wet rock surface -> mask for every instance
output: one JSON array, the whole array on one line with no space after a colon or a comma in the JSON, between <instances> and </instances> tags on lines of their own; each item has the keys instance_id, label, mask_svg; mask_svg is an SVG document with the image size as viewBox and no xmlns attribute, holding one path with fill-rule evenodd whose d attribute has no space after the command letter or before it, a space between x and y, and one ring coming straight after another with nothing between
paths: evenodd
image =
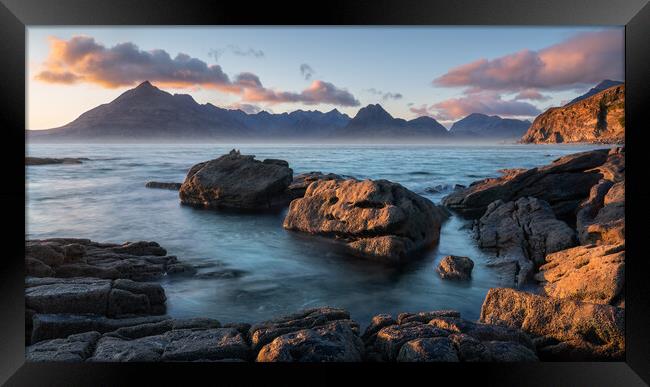
<instances>
[{"instance_id":1,"label":"wet rock surface","mask_svg":"<svg viewBox=\"0 0 650 387\"><path fill-rule=\"evenodd\" d=\"M211 208L224 208L246 210L260 210L269 209L287 204L290 199L287 190L293 179L293 173L286 161L270 159L262 161L257 160L251 155L242 155L237 151L233 151L216 159L194 165L189 171L179 191L179 196L182 203L195 206Z\"/></svg>"},{"instance_id":2,"label":"wet rock surface","mask_svg":"<svg viewBox=\"0 0 650 387\"><path fill-rule=\"evenodd\" d=\"M601 360L622 360L625 352L624 309L608 305L588 303L566 299L553 298L504 288L496 288L489 291L482 308L480 321L487 324L503 326L522 330L533 336L540 358L544 360L565 360L578 361Z\"/></svg>"},{"instance_id":3,"label":"wet rock surface","mask_svg":"<svg viewBox=\"0 0 650 387\"><path fill-rule=\"evenodd\" d=\"M348 251L359 256L397 261L404 259L413 252L436 243L439 239L441 223L447 218L447 213L428 200L410 191L398 184L384 180L368 181L349 180L322 180L310 184L304 196L291 202L288 213L284 221L284 228L335 239L343 242Z\"/></svg>"}]
</instances>

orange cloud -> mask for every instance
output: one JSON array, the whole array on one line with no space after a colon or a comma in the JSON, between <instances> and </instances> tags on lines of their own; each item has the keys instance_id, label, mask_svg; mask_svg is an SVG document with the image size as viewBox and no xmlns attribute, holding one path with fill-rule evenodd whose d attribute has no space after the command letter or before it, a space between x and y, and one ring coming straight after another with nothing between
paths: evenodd
<instances>
[{"instance_id":1,"label":"orange cloud","mask_svg":"<svg viewBox=\"0 0 650 387\"><path fill-rule=\"evenodd\" d=\"M41 71L34 78L40 81L50 83L71 84L82 82L94 83L108 88L112 88L135 85L143 81L148 80L165 87L178 88L194 88L198 86L233 94L241 95L244 101L253 102L265 102L273 104L291 102L310 104L324 103L343 106L358 106L359 102L351 93L328 82L318 80L313 82L310 87L300 92L277 91L265 88L257 75L247 72L239 73L232 81L219 65L209 65L200 59L181 53L172 58L167 52L161 49L146 51L129 42L118 44L110 48L96 42L91 36L74 36L68 41L50 37L50 51Z\"/></svg>"}]
</instances>

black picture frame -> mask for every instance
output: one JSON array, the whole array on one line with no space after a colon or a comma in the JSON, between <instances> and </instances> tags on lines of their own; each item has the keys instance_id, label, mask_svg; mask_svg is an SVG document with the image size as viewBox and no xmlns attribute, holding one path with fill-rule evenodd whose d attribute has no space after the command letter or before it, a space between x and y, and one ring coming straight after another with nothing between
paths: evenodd
<instances>
[{"instance_id":1,"label":"black picture frame","mask_svg":"<svg viewBox=\"0 0 650 387\"><path fill-rule=\"evenodd\" d=\"M0 155L4 172L0 193L4 230L2 234L4 248L0 272L0 381L10 385L119 385L141 383L153 384L177 381L193 384L202 380L210 384L286 385L337 384L353 382L368 384L442 383L446 379L454 383L472 382L490 385L589 386L606 385L644 385L650 382L650 323L648 259L644 246L648 189L644 186L646 133L650 127L644 110L650 99L650 53L648 42L650 35L650 6L646 0L615 1L611 0L463 0L459 1L385 0L262 3L173 0L0 0L0 47L4 64L0 68L0 118L4 148ZM24 286L25 188L24 184L26 27L39 25L484 25L547 25L552 26L625 25L626 91L626 154L628 166L626 192L627 243L626 276L626 362L503 364L341 364L327 365L309 364L287 365L231 364L37 364L24 362Z\"/></svg>"}]
</instances>

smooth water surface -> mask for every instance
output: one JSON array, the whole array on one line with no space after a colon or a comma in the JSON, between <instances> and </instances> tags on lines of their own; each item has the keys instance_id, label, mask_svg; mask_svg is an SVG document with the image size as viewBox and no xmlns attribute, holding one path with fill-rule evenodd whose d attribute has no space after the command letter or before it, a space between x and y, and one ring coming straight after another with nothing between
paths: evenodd
<instances>
[{"instance_id":1,"label":"smooth water surface","mask_svg":"<svg viewBox=\"0 0 650 387\"><path fill-rule=\"evenodd\" d=\"M286 231L281 227L285 212L274 214L243 214L197 209L180 205L177 191L144 188L147 180L181 182L191 165L227 153L233 145L143 145L31 144L27 155L41 157L86 157L92 159L79 165L28 166L26 171L27 207L27 238L72 237L107 242L150 240L158 242L181 261L201 266L197 277L172 276L161 279L168 298L168 313L177 317L203 316L216 318L223 322L256 322L304 308L328 305L347 309L364 326L376 314L456 308L466 318L477 319L488 288L501 285L496 272L485 265L489 253L479 251L465 221L455 216L444 224L439 245L408 265L398 268L343 255L327 241ZM456 183L465 185L482 178L499 176L498 170L504 168L527 168L546 164L563 155L604 146L543 146L537 145L459 146L441 145L401 146L293 146L247 145L238 148L245 154L255 154L258 159L275 158L287 160L295 173L318 171L350 175L360 178L386 179L397 182L437 203ZM435 272L435 266L442 257L449 254L470 256L475 262L471 282L442 281ZM426 187L445 186L441 193L428 193Z\"/></svg>"}]
</instances>

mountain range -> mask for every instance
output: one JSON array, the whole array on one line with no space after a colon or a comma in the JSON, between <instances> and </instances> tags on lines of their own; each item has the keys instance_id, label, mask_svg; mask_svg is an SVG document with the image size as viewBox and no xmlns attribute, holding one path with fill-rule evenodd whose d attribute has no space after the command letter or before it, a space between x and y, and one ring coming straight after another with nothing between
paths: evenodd
<instances>
[{"instance_id":1,"label":"mountain range","mask_svg":"<svg viewBox=\"0 0 650 387\"><path fill-rule=\"evenodd\" d=\"M449 141L480 138L486 140L518 139L526 130L531 122L476 114L472 114L454 124L450 131L431 117L424 116L409 120L393 117L377 103L361 108L353 118L335 109L328 112L298 110L288 113L275 114L264 111L250 115L241 110L221 108L209 103L199 104L188 94L170 94L145 81L136 87L125 92L112 101L87 111L68 124L54 129L27 131L28 140L37 142L146 141L210 140L215 141L244 141L267 140L290 141L342 141L381 142L385 140L393 142L421 140Z\"/></svg>"}]
</instances>

